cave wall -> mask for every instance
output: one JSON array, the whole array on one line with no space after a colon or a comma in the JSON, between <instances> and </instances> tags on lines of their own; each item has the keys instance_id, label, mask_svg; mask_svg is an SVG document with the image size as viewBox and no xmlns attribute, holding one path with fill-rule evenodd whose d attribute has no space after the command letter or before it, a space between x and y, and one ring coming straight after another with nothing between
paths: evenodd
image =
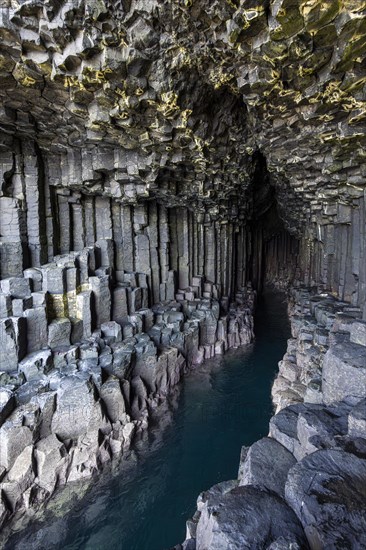
<instances>
[{"instance_id":1,"label":"cave wall","mask_svg":"<svg viewBox=\"0 0 366 550\"><path fill-rule=\"evenodd\" d=\"M74 157L50 156L40 151L34 142L14 139L14 150L3 152L2 174L3 188L0 200L1 213L1 339L5 353L1 354L1 369L10 373L16 371L19 363L28 355L47 347L69 346L91 337L95 331L110 321L129 322L130 317L157 304L202 299L219 301L222 313L227 314L230 305L248 287L248 267L252 253L250 228L228 220L213 219L209 214L181 206L166 206L157 199L135 201L135 196L127 201L85 188L74 189L68 175L80 170L80 158L84 156L83 151L76 152ZM113 158L113 151L103 151L103 165L109 168ZM142 322L145 331L150 329L150 320Z\"/></svg>"},{"instance_id":2,"label":"cave wall","mask_svg":"<svg viewBox=\"0 0 366 550\"><path fill-rule=\"evenodd\" d=\"M353 199L352 206L339 202L327 206L324 212L317 217L318 221L304 228L304 235L298 239L280 226L273 231L272 222L268 222L267 229L263 228L257 229L261 234L257 237L258 242L263 242L257 255L257 261L263 265L263 281L285 287L290 283L299 282L308 287L317 287L321 290L328 291L340 299L362 308L365 316L366 282L365 259L365 199ZM268 234L268 226L272 232L272 236ZM257 275L253 274L252 279L256 279Z\"/></svg>"},{"instance_id":3,"label":"cave wall","mask_svg":"<svg viewBox=\"0 0 366 550\"><path fill-rule=\"evenodd\" d=\"M189 286L193 276L203 276L210 282L218 285L221 295L229 297L235 295L235 289L246 284L246 267L250 246L250 232L244 225L221 219L216 220L208 213L195 211L189 206L165 206L160 200L137 200L135 186L131 185L135 193L128 201L122 201L106 192L93 193L90 189L74 189L68 175L70 163L65 167L62 159L41 153L35 143L26 143L15 140L14 150L3 151L1 178L4 183L0 203L2 213L0 230L1 240L1 278L22 277L25 268L36 268L53 261L56 256L80 251L103 239L110 240L114 276L117 282L123 276L123 272L139 272L148 276L150 304L166 299L162 286L167 280L169 269L177 272L177 286L184 289ZM109 169L113 159L113 151L104 151L104 166ZM77 151L73 160L72 172L80 170L79 162L83 152ZM67 173L62 176L62 169Z\"/></svg>"},{"instance_id":4,"label":"cave wall","mask_svg":"<svg viewBox=\"0 0 366 550\"><path fill-rule=\"evenodd\" d=\"M264 277L259 264L281 271L267 242L284 229L300 242L298 258L288 262L281 250L282 274L288 281L296 278L308 285L320 285L364 308L365 298L364 238L365 232L365 7L364 2L326 0L322 2L265 0L260 6L250 0L214 2L173 2L129 0L113 3L106 0L25 2L6 0L1 10L0 32L1 160L1 232L2 276L21 275L22 269L51 261L54 255L88 246L106 235L114 240L116 269L141 269L124 258L123 239L146 249L147 224L126 236L119 209L156 201L163 226L162 209L188 208L197 220L179 221L178 233L189 233L176 250L171 246L168 264L159 248L159 275L151 274L150 300L158 299L158 285L165 283L164 264L179 272L180 286L187 284L190 277L199 274L220 285L222 295L235 295L235 284L245 284L251 278L258 289ZM274 192L282 226L259 235L255 224L269 205L268 187ZM231 249L235 251L224 267L217 269ZM169 216L170 231L177 233L174 217ZM230 234L227 253L220 243ZM265 251L273 258L263 263ZM267 281L280 276L267 274Z\"/></svg>"},{"instance_id":5,"label":"cave wall","mask_svg":"<svg viewBox=\"0 0 366 550\"><path fill-rule=\"evenodd\" d=\"M349 380L348 347L342 348L348 323L363 359L364 322L355 319L366 318L365 186L366 166L365 87L366 3L359 0L265 0L259 5L251 0L117 0L3 0L0 9L0 345L0 414L1 472L0 525L19 509L31 508L48 498L59 485L90 476L130 446L134 433L145 428L151 409L159 405L189 367L252 340L254 299L265 284L299 287L296 301L301 301L302 287L317 287L323 306L316 308L308 294L301 311L304 327L295 333L301 353L294 352L290 341L286 372L292 385L284 384L285 398L307 394L319 404L320 362L313 353L313 341L323 354L328 335L332 354L339 353L343 382ZM334 323L341 342L328 333ZM314 326L309 322L308 313L316 309Z\"/></svg>"},{"instance_id":6,"label":"cave wall","mask_svg":"<svg viewBox=\"0 0 366 550\"><path fill-rule=\"evenodd\" d=\"M265 281L284 286L296 282L329 290L340 298L360 307L365 303L366 286L365 259L365 198L354 198L351 205L336 201L320 209L301 233L286 229L286 212L280 208L280 197L265 166L259 166L264 160L254 161L253 182L245 191L249 219L243 221L239 217L223 218L204 210L198 212L188 203L186 208L180 204L170 205L160 197L147 199L145 186L128 183L125 187L132 190L131 196L115 197L107 185L102 193L98 187L96 192L84 185L75 186L75 178L84 181L87 163L92 174L109 170L115 161L116 151L104 148L97 157L82 149L71 155L51 155L41 151L36 143L13 138L11 149L3 149L1 166L2 194L0 198L1 218L0 224L1 278L22 277L26 268L38 268L60 255L94 246L100 239L109 241L112 284L125 283L124 272L135 272L147 275L148 306L173 296L176 291L190 286L194 276L201 276L218 287L218 297L232 298L250 280L259 291ZM175 289L167 294L166 287L169 277L174 279Z\"/></svg>"}]
</instances>

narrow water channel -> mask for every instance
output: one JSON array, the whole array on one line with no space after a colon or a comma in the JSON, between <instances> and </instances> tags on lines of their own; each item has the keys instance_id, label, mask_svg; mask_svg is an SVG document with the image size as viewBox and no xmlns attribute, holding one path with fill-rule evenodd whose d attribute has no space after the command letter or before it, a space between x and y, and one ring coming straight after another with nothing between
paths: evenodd
<instances>
[{"instance_id":1,"label":"narrow water channel","mask_svg":"<svg viewBox=\"0 0 366 550\"><path fill-rule=\"evenodd\" d=\"M107 549L130 550L166 550L185 538L185 521L194 513L197 494L220 481L236 478L241 446L250 444L268 433L268 422L272 412L270 388L277 369L277 363L285 352L287 339L290 335L284 294L267 292L261 299L258 305L255 322L256 341L248 347L228 353L224 358L209 361L185 378L178 396L172 401L165 428L158 422L145 441L141 441L132 457L135 463L127 472L125 468L108 480L104 479L97 483L66 515L33 525L11 542L11 547L19 550L28 549L103 550Z\"/></svg>"}]
</instances>

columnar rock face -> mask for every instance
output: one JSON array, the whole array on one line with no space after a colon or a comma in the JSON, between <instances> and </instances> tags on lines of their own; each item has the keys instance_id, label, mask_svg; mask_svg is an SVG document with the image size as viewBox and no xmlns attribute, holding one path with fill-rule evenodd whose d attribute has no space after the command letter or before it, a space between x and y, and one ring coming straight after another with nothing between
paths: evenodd
<instances>
[{"instance_id":1,"label":"columnar rock face","mask_svg":"<svg viewBox=\"0 0 366 550\"><path fill-rule=\"evenodd\" d=\"M301 241L297 277L309 284L322 284L355 306L366 303L364 177L365 118L364 85L365 4L361 1L265 1L259 6L249 0L216 2L110 1L3 1L0 26L2 42L0 73L2 105L1 167L2 171L1 221L2 277L21 276L24 269L52 261L54 256L93 245L97 239L111 238L121 245L147 251L145 237L128 239L126 224L119 221L122 207L154 199L168 208L190 207L200 225L231 222L238 232L271 207L272 190L276 192L279 212L286 228ZM215 261L224 262L212 252L213 236L197 235L206 251L208 278L212 283ZM272 235L255 227L253 239L257 260ZM116 269L121 270L124 254L116 248ZM268 250L282 256L274 242ZM133 221L134 225L145 226L145 220ZM126 264L122 269L135 270Z\"/></svg>"},{"instance_id":2,"label":"columnar rock face","mask_svg":"<svg viewBox=\"0 0 366 550\"><path fill-rule=\"evenodd\" d=\"M335 439L345 437L344 422L348 418L350 439L364 438L365 421L362 410L366 308L365 105L365 1L265 0L258 5L250 0L210 1L119 0L3 0L0 9L0 336L0 480L2 484L0 518L5 519L16 510L39 503L59 485L91 475L130 444L134 432L146 426L149 410L160 402L190 366L252 340L252 311L256 292L269 282L281 287L317 287L318 297L295 295L292 337L272 393L279 412L271 424L271 439L257 443L243 465L242 487L219 488L229 510L251 502L262 511L263 535L270 533L270 521L263 491L273 491L269 505L288 526L289 538L279 530L268 535L272 548L310 545L334 543L313 526L314 501L306 500L306 510L299 509L297 495L302 494L301 478L318 466L326 469L329 459L339 464L351 446L333 449ZM217 492L203 505L197 547L233 545L242 516L216 518ZM262 459L271 446L280 463L278 479L258 483L268 465ZM327 434L322 448L305 436L314 423ZM293 428L290 434L281 430L281 413ZM352 472L363 472L363 462L352 460ZM311 404L309 418L301 415L303 402ZM329 435L329 415L340 419ZM323 455L328 444L335 455ZM246 535L241 532L238 544L244 544ZM314 457L302 463L310 449ZM223 539L215 531L228 530ZM331 409L339 400L341 411Z\"/></svg>"},{"instance_id":3,"label":"columnar rock face","mask_svg":"<svg viewBox=\"0 0 366 550\"><path fill-rule=\"evenodd\" d=\"M252 310L256 293L249 287L236 287L235 298L221 297L221 285L210 282L203 276L191 276L192 265L188 255L178 256L179 246L185 253L185 240L194 239L193 227L188 228L188 211L172 213L170 227L182 226L171 255L179 265L177 271L169 269L168 240L155 248L151 245L159 230L168 237L168 225L156 226L157 215L148 225L148 208L126 207L131 220L146 224L148 230L130 234L131 249L124 249L124 261L133 269L138 265L139 271L115 270L114 240L105 238L78 252L55 256L53 262L25 270L24 277L12 277L1 280L4 306L1 322L0 456L2 499L1 522L21 508L34 506L49 496L62 484L91 476L110 460L121 455L128 448L135 433L146 427L150 411L165 398L187 369L230 348L250 343L253 336ZM202 265L212 270L209 259L202 254ZM214 225L206 232L216 239ZM162 283L160 265L164 268ZM150 208L156 213L156 204Z\"/></svg>"}]
</instances>

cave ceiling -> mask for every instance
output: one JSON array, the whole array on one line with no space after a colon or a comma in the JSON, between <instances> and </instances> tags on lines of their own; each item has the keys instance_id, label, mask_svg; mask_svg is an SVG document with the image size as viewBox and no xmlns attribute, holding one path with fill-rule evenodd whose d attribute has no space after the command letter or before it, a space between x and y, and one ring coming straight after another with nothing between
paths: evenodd
<instances>
[{"instance_id":1,"label":"cave ceiling","mask_svg":"<svg viewBox=\"0 0 366 550\"><path fill-rule=\"evenodd\" d=\"M281 0L258 2L250 0L180 0L174 1L152 0L0 0L0 42L1 152L11 151L22 140L35 139L47 160L51 184L80 190L84 193L104 194L126 203L156 198L170 206L188 205L210 218L244 220L250 216L253 205L251 189L259 151L265 160L270 184L275 188L280 211L289 229L295 232L321 215L326 216L327 206L336 200L350 203L364 194L366 166L365 130L366 110L365 96L366 2L359 0ZM9 162L9 171L16 169Z\"/></svg>"}]
</instances>

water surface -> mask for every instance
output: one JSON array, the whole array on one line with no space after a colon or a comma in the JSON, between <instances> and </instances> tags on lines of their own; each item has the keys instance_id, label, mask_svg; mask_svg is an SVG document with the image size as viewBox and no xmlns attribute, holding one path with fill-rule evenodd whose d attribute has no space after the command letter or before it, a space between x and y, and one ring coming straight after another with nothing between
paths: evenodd
<instances>
[{"instance_id":1,"label":"water surface","mask_svg":"<svg viewBox=\"0 0 366 550\"><path fill-rule=\"evenodd\" d=\"M103 550L111 548L121 550L164 550L185 539L185 521L194 513L196 499L199 493L220 481L236 478L241 446L251 444L268 433L268 423L272 412L270 388L277 369L277 363L285 352L287 339L290 335L285 303L283 294L266 293L258 305L255 323L256 341L249 346L229 353L222 358L208 361L185 378L179 390L167 407L163 418L156 422L144 440L140 441L124 466L113 476L104 474L88 493L62 517L35 523L7 544L7 548L26 549Z\"/></svg>"}]
</instances>

